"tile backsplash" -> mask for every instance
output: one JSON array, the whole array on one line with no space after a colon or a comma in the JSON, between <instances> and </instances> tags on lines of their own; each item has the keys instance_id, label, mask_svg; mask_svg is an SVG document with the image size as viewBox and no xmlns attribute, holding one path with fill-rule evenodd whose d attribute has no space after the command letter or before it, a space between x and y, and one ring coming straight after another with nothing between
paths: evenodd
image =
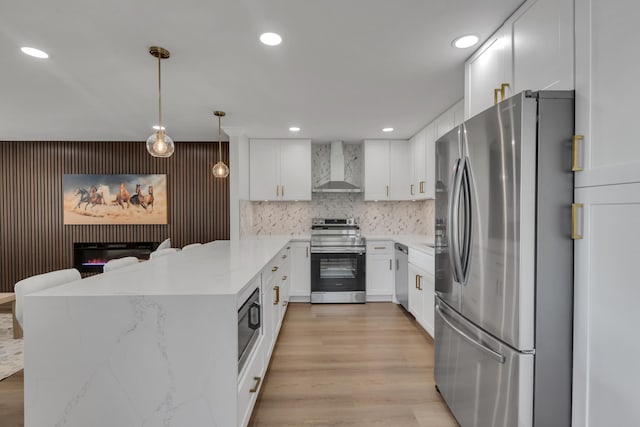
<instances>
[{"instance_id":1,"label":"tile backsplash","mask_svg":"<svg viewBox=\"0 0 640 427\"><path fill-rule=\"evenodd\" d=\"M311 201L297 202L259 202L241 201L240 210L240 236L259 235L293 235L310 233L311 219L315 217L348 217L353 216L359 219L363 235L419 234L433 236L434 224L434 200L423 201L365 202L362 193L313 193ZM314 187L329 180L330 168L330 144L312 144L312 182ZM362 186L363 152L362 144L344 144L345 164L345 180L359 186Z\"/></svg>"}]
</instances>

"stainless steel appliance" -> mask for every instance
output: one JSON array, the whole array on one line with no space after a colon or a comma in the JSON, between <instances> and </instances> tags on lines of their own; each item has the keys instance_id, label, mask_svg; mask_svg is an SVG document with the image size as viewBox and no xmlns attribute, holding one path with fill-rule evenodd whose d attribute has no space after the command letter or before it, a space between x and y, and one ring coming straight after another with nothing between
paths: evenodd
<instances>
[{"instance_id":1,"label":"stainless steel appliance","mask_svg":"<svg viewBox=\"0 0 640 427\"><path fill-rule=\"evenodd\" d=\"M365 271L366 253L365 239L361 236L359 227L355 218L327 219L313 218L312 225L310 248L311 256L311 303L366 303Z\"/></svg>"},{"instance_id":2,"label":"stainless steel appliance","mask_svg":"<svg viewBox=\"0 0 640 427\"><path fill-rule=\"evenodd\" d=\"M573 198L573 175L571 171L571 140L574 129L574 92L542 91L520 93L471 118L436 142L436 255L435 381L442 395L462 427L567 426L571 425L573 246L569 231L571 223L570 209Z\"/></svg>"},{"instance_id":3,"label":"stainless steel appliance","mask_svg":"<svg viewBox=\"0 0 640 427\"><path fill-rule=\"evenodd\" d=\"M260 294L259 289L256 289L251 295L243 304L238 311L238 371L240 372L250 355L253 348L261 333L261 326L262 322L261 317Z\"/></svg>"},{"instance_id":4,"label":"stainless steel appliance","mask_svg":"<svg viewBox=\"0 0 640 427\"><path fill-rule=\"evenodd\" d=\"M396 300L408 311L408 296L409 292L408 287L408 247L397 242L395 246L396 271L395 272L395 280Z\"/></svg>"}]
</instances>

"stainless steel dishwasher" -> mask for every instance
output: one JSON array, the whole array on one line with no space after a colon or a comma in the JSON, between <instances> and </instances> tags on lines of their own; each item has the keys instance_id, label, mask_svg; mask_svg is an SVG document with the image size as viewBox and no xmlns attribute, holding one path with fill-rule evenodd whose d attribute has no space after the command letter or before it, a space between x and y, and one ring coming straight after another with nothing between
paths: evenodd
<instances>
[{"instance_id":1,"label":"stainless steel dishwasher","mask_svg":"<svg viewBox=\"0 0 640 427\"><path fill-rule=\"evenodd\" d=\"M408 311L408 247L397 242L395 245L395 251L396 267L395 276L396 298L401 305Z\"/></svg>"}]
</instances>

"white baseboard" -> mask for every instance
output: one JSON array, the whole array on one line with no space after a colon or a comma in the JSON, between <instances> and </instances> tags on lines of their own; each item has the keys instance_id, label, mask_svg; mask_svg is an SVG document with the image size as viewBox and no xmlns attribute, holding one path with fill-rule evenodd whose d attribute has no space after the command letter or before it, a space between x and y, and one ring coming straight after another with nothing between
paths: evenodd
<instances>
[{"instance_id":1,"label":"white baseboard","mask_svg":"<svg viewBox=\"0 0 640 427\"><path fill-rule=\"evenodd\" d=\"M392 295L367 295L366 297L366 301L369 302L391 302L392 300Z\"/></svg>"},{"instance_id":2,"label":"white baseboard","mask_svg":"<svg viewBox=\"0 0 640 427\"><path fill-rule=\"evenodd\" d=\"M301 296L290 295L290 302L310 302L310 297L309 295Z\"/></svg>"}]
</instances>

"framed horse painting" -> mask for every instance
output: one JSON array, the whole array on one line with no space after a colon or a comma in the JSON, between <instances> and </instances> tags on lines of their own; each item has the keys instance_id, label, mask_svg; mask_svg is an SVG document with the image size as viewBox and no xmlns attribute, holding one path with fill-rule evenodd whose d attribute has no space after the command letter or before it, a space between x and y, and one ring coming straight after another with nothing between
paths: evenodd
<instances>
[{"instance_id":1,"label":"framed horse painting","mask_svg":"<svg viewBox=\"0 0 640 427\"><path fill-rule=\"evenodd\" d=\"M167 183L166 174L131 175L65 174L63 178L63 217L65 225L90 224L168 224Z\"/></svg>"}]
</instances>

